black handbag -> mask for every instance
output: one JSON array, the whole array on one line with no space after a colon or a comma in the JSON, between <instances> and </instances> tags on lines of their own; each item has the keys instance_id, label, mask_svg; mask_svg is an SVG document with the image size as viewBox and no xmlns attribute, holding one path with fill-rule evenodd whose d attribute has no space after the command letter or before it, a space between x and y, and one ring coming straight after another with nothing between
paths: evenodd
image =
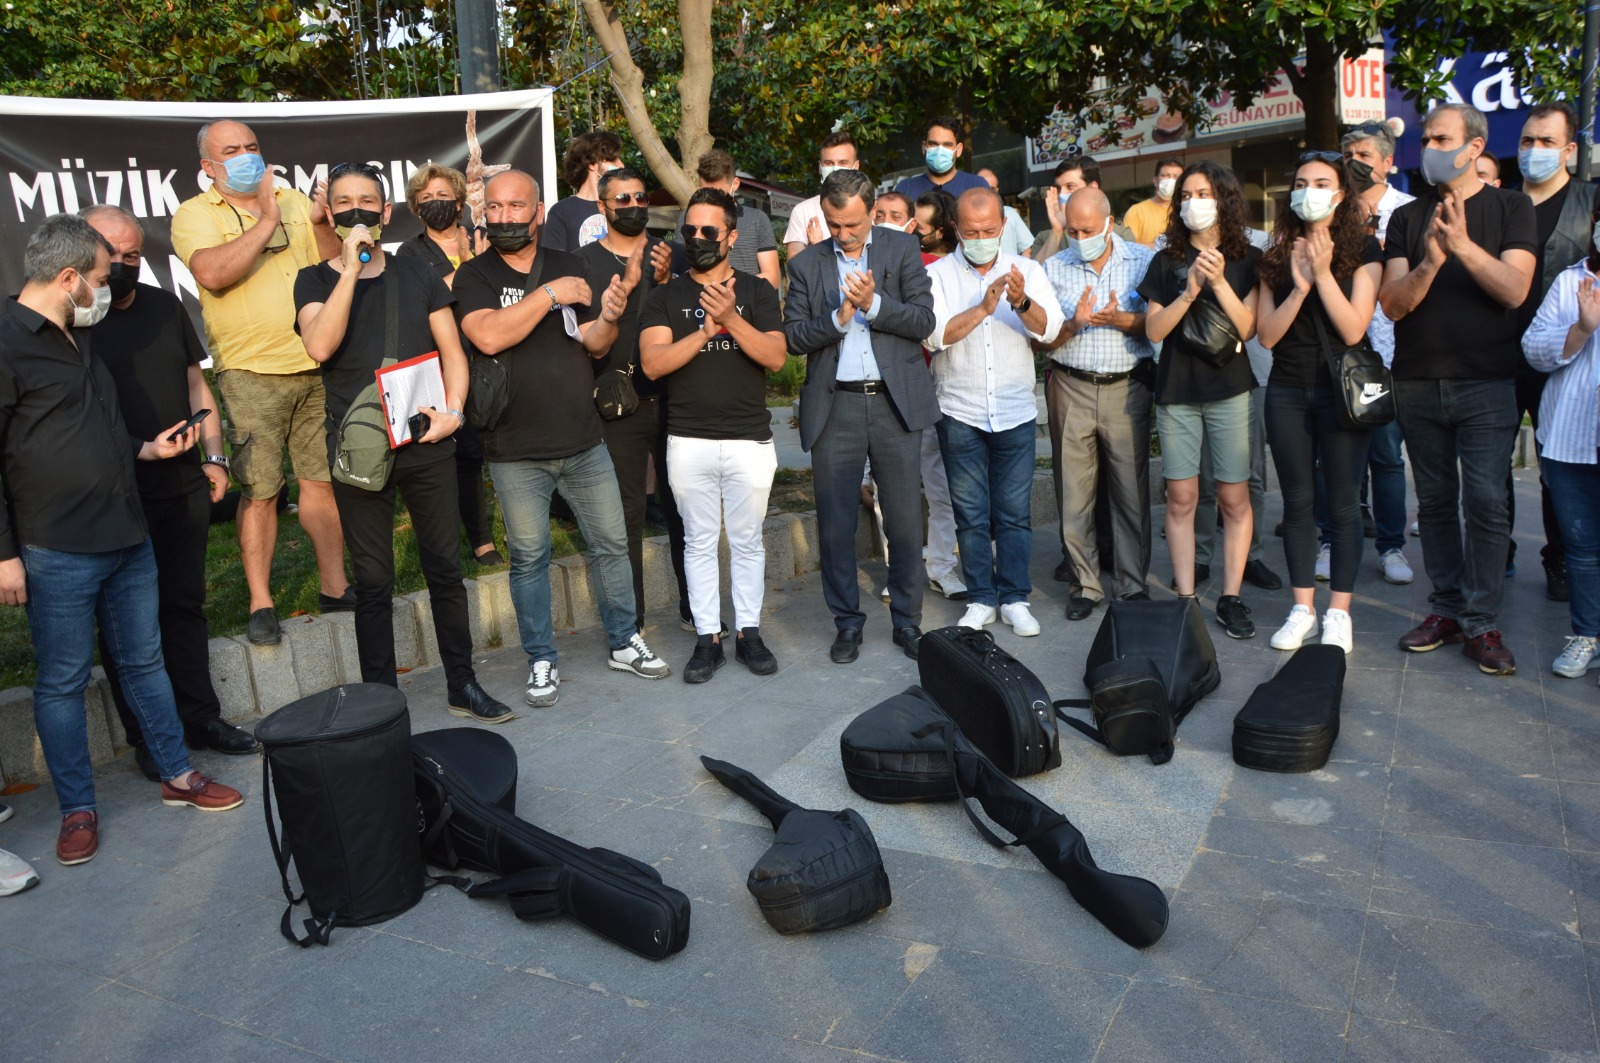
<instances>
[{"instance_id":1,"label":"black handbag","mask_svg":"<svg viewBox=\"0 0 1600 1063\"><path fill-rule=\"evenodd\" d=\"M636 366L631 363L624 368L608 368L596 378L593 396L598 413L602 419L609 422L623 419L635 413L639 404L639 398L633 383L633 376Z\"/></svg>"},{"instance_id":2,"label":"black handbag","mask_svg":"<svg viewBox=\"0 0 1600 1063\"><path fill-rule=\"evenodd\" d=\"M756 776L729 763L701 756L703 766L733 792L752 804L771 822L777 836L749 873L747 887L770 926L785 934L835 929L864 919L892 903L889 882L875 838L866 822L853 808L833 812L805 809L775 792Z\"/></svg>"},{"instance_id":3,"label":"black handbag","mask_svg":"<svg viewBox=\"0 0 1600 1063\"><path fill-rule=\"evenodd\" d=\"M469 386L463 414L468 424L482 431L493 431L503 419L510 403L509 369L500 359L505 355L489 356L480 353L462 336L468 359ZM535 258L522 290L524 296L541 283L546 255L539 253Z\"/></svg>"},{"instance_id":4,"label":"black handbag","mask_svg":"<svg viewBox=\"0 0 1600 1063\"><path fill-rule=\"evenodd\" d=\"M388 685L363 683L337 687L288 704L261 721L255 732L263 747L263 804L273 853L288 903L279 926L284 937L298 945L328 944L333 927L365 926L392 918L414 906L424 893L425 875L416 833L415 800L411 778L409 718L405 696ZM292 908L304 900L312 917L303 921L308 937L297 937L291 925ZM303 892L297 897L289 885L289 864L293 862ZM281 840L273 816L274 793L282 823Z\"/></svg>"},{"instance_id":5,"label":"black handbag","mask_svg":"<svg viewBox=\"0 0 1600 1063\"><path fill-rule=\"evenodd\" d=\"M1039 677L998 645L988 631L951 627L928 631L919 643L918 666L920 685L951 717L978 749L1010 777L1032 775L1061 766L1059 736L1050 698Z\"/></svg>"},{"instance_id":6,"label":"black handbag","mask_svg":"<svg viewBox=\"0 0 1600 1063\"><path fill-rule=\"evenodd\" d=\"M1391 373L1365 336L1356 344L1335 353L1323 324L1321 312L1316 312L1313 318L1327 363L1335 395L1335 412L1342 428L1349 430L1367 430L1382 427L1394 421L1396 414Z\"/></svg>"},{"instance_id":7,"label":"black handbag","mask_svg":"<svg viewBox=\"0 0 1600 1063\"><path fill-rule=\"evenodd\" d=\"M1203 289L1201 293L1192 303L1180 323L1178 333L1179 349L1218 369L1224 368L1243 351L1243 342L1230 317L1208 290Z\"/></svg>"}]
</instances>

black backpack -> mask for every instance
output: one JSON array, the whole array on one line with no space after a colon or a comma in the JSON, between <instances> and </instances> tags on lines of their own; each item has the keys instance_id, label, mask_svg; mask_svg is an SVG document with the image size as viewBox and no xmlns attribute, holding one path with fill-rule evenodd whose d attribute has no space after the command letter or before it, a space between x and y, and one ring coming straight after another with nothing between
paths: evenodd
<instances>
[{"instance_id":1,"label":"black backpack","mask_svg":"<svg viewBox=\"0 0 1600 1063\"><path fill-rule=\"evenodd\" d=\"M1220 672L1206 623L1193 598L1167 601L1111 601L1086 660L1084 681L1091 698L1062 700L1054 703L1061 720L1119 755L1147 754L1153 764L1169 762L1173 754L1177 727L1196 703L1220 685ZM1061 708L1091 708L1094 725L1065 715Z\"/></svg>"}]
</instances>

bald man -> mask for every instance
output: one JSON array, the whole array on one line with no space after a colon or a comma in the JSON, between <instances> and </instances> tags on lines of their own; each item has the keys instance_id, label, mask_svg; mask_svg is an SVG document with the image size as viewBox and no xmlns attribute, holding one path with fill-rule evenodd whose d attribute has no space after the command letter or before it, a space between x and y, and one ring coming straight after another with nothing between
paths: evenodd
<instances>
[{"instance_id":1,"label":"bald man","mask_svg":"<svg viewBox=\"0 0 1600 1063\"><path fill-rule=\"evenodd\" d=\"M232 453L206 453L205 460L229 469L242 490L236 523L250 602L247 636L255 644L274 645L282 639L269 577L278 532L277 498L284 485L283 454L287 447L298 486L298 517L312 542L319 571L321 612L353 610L355 601L344 572L342 534L332 493L324 430L326 405L321 373L295 332L294 284L300 269L337 255L341 246L324 205L291 188L278 186L253 131L241 122L223 120L204 124L196 134L201 168L210 186L178 207L171 224L172 247L196 281Z\"/></svg>"},{"instance_id":2,"label":"bald man","mask_svg":"<svg viewBox=\"0 0 1600 1063\"><path fill-rule=\"evenodd\" d=\"M1050 351L1054 364L1046 394L1063 536L1070 566L1068 620L1085 620L1105 597L1096 532L1096 495L1100 475L1107 476L1114 595L1123 599L1144 599L1151 551L1151 517L1148 484L1150 421L1155 351L1145 335L1145 300L1135 291L1154 254L1149 248L1114 235L1109 200L1097 187L1084 187L1072 193L1065 207L1066 248L1043 265L1059 301L1065 325L1042 349Z\"/></svg>"}]
</instances>

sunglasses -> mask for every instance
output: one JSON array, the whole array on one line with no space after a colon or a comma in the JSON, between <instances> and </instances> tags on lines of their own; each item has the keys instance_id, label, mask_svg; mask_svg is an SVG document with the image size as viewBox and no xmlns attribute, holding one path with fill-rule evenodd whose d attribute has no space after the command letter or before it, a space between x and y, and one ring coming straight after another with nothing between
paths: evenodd
<instances>
[{"instance_id":1,"label":"sunglasses","mask_svg":"<svg viewBox=\"0 0 1600 1063\"><path fill-rule=\"evenodd\" d=\"M1321 161L1335 166L1340 165L1345 161L1342 153L1335 151L1308 151L1301 154L1298 159L1299 163L1306 163L1312 161Z\"/></svg>"},{"instance_id":2,"label":"sunglasses","mask_svg":"<svg viewBox=\"0 0 1600 1063\"><path fill-rule=\"evenodd\" d=\"M379 182L383 184L383 173L379 168L367 163L344 162L336 165L329 170L328 179L330 184L334 179L349 175L360 175Z\"/></svg>"},{"instance_id":3,"label":"sunglasses","mask_svg":"<svg viewBox=\"0 0 1600 1063\"><path fill-rule=\"evenodd\" d=\"M681 227L680 231L685 240L695 239L697 237L708 240L720 241L724 235L723 231L712 225L705 225L697 226L685 224Z\"/></svg>"},{"instance_id":4,"label":"sunglasses","mask_svg":"<svg viewBox=\"0 0 1600 1063\"><path fill-rule=\"evenodd\" d=\"M1354 132L1370 136L1382 133L1389 129L1386 124L1373 121L1368 121L1354 128Z\"/></svg>"},{"instance_id":5,"label":"sunglasses","mask_svg":"<svg viewBox=\"0 0 1600 1063\"><path fill-rule=\"evenodd\" d=\"M274 255L286 250L289 246L289 240L286 230L280 220L275 227L275 232L263 250ZM233 211L239 224L242 235L245 230L241 216L236 208L228 202L229 209Z\"/></svg>"},{"instance_id":6,"label":"sunglasses","mask_svg":"<svg viewBox=\"0 0 1600 1063\"><path fill-rule=\"evenodd\" d=\"M636 205L643 206L647 205L649 201L649 193L642 192L624 193L611 197L607 201L620 206L625 206L631 203Z\"/></svg>"}]
</instances>

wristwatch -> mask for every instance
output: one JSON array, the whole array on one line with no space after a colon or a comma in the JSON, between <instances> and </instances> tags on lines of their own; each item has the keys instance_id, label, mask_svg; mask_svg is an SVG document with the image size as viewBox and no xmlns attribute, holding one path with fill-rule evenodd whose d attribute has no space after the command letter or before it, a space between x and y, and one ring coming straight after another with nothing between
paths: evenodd
<instances>
[{"instance_id":1,"label":"wristwatch","mask_svg":"<svg viewBox=\"0 0 1600 1063\"><path fill-rule=\"evenodd\" d=\"M465 417L461 411L451 408L447 408L444 412L453 416L457 419L460 424L465 425Z\"/></svg>"},{"instance_id":2,"label":"wristwatch","mask_svg":"<svg viewBox=\"0 0 1600 1063\"><path fill-rule=\"evenodd\" d=\"M1026 313L1033 305L1031 297L1025 294L1024 300L1013 309L1019 316Z\"/></svg>"},{"instance_id":3,"label":"wristwatch","mask_svg":"<svg viewBox=\"0 0 1600 1063\"><path fill-rule=\"evenodd\" d=\"M229 468L229 458L224 454L207 454L201 464L210 464L219 466L226 472Z\"/></svg>"}]
</instances>

